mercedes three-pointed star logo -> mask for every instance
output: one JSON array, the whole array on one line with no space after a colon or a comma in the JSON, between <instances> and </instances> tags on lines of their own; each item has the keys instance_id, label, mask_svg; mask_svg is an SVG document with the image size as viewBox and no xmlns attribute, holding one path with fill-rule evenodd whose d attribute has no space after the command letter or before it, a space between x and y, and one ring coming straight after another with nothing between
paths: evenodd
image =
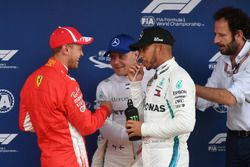
<instances>
[{"instance_id":1,"label":"mercedes three-pointed star logo","mask_svg":"<svg viewBox=\"0 0 250 167\"><path fill-rule=\"evenodd\" d=\"M120 40L118 38L114 38L112 42L112 46L115 47L119 45L120 44Z\"/></svg>"}]
</instances>

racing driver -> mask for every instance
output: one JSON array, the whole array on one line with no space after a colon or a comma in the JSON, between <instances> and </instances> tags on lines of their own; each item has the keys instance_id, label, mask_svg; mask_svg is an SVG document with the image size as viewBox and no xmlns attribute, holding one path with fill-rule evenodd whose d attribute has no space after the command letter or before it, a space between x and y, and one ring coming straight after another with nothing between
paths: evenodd
<instances>
[{"instance_id":1,"label":"racing driver","mask_svg":"<svg viewBox=\"0 0 250 167\"><path fill-rule=\"evenodd\" d=\"M20 93L20 102L19 125L20 129L24 131L36 132L39 147L41 151L41 167L89 167L84 138L81 136L85 136L95 132L99 128L100 128L108 116L110 115L112 106L110 102L103 103L101 107L94 113L87 109L83 96L77 81L68 74L68 69L70 68L74 69L78 67L80 57L84 55L82 48L83 45L89 44L93 41L93 37L83 37L74 27L59 27L50 35L50 45L53 55L44 66L41 67L31 74L26 81Z\"/></svg>"},{"instance_id":2,"label":"racing driver","mask_svg":"<svg viewBox=\"0 0 250 167\"><path fill-rule=\"evenodd\" d=\"M144 114L144 122L128 120L126 125L129 136L137 136L139 135L143 137L142 152L142 161L137 163L133 166L154 167L189 167L189 154L187 146L187 141L191 132L192 132L195 124L195 86L189 74L181 67L177 64L172 54L172 47L175 40L168 30L158 27L151 27L143 30L141 37L137 43L130 45L131 49L139 50L142 60L142 64L148 69L156 69L156 72L154 76L148 83L146 91L146 98L144 95L140 85L140 81L143 75L143 68L138 64L131 67L128 74L130 81L137 72L135 82L131 82L130 93L134 103L142 106L137 106L138 110Z\"/></svg>"}]
</instances>

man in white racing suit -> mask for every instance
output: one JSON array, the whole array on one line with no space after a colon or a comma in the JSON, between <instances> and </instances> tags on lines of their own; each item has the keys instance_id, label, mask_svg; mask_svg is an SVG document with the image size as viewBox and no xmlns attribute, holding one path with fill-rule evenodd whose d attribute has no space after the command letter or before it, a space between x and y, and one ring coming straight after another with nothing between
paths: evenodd
<instances>
[{"instance_id":1,"label":"man in white racing suit","mask_svg":"<svg viewBox=\"0 0 250 167\"><path fill-rule=\"evenodd\" d=\"M130 82L127 76L127 72L130 66L135 64L137 60L139 55L138 51L130 51L129 45L135 42L133 38L126 34L119 34L111 39L108 46L108 50L105 54L105 56L110 56L111 60L111 66L115 73L106 79L100 82L97 88L96 95L97 104L106 101L111 101L112 105L112 113L103 126L100 130L100 134L98 137L98 147L93 157L92 162L92 167L130 167L136 156L138 153L136 152L141 150L139 148L141 145L141 140L135 141L129 141L125 126L126 122L126 118L124 112L127 107L127 103L129 94L129 88ZM146 83L150 77L145 76L144 88L146 87Z\"/></svg>"},{"instance_id":2,"label":"man in white racing suit","mask_svg":"<svg viewBox=\"0 0 250 167\"><path fill-rule=\"evenodd\" d=\"M144 122L128 120L126 125L129 136L137 136L139 135L143 137L142 152L142 164L136 164L133 166L154 167L189 167L189 154L187 144L187 140L195 125L195 86L190 76L183 68L178 65L172 55L172 46L175 40L171 34L165 29L158 27L151 27L143 30L141 37L138 42L129 46L133 50L140 50L140 54L143 66L147 69L156 69L156 72L154 76L148 83L145 97L140 84L143 74L142 66L137 64L131 67L128 74L129 79L135 78L136 82L132 82L130 86L130 93L135 105L144 115ZM136 77L133 76L137 73Z\"/></svg>"}]
</instances>

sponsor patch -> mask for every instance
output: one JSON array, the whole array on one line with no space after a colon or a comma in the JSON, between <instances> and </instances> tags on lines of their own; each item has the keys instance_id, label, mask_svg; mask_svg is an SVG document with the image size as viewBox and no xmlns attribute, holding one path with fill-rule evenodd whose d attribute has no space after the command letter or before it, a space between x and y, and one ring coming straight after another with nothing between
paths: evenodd
<instances>
[{"instance_id":1,"label":"sponsor patch","mask_svg":"<svg viewBox=\"0 0 250 167\"><path fill-rule=\"evenodd\" d=\"M183 85L182 82L182 80L178 80L180 81L177 81L176 86L177 89L181 89Z\"/></svg>"},{"instance_id":2,"label":"sponsor patch","mask_svg":"<svg viewBox=\"0 0 250 167\"><path fill-rule=\"evenodd\" d=\"M42 82L43 76L42 75L38 75L36 81L37 87L41 87L40 86Z\"/></svg>"}]
</instances>

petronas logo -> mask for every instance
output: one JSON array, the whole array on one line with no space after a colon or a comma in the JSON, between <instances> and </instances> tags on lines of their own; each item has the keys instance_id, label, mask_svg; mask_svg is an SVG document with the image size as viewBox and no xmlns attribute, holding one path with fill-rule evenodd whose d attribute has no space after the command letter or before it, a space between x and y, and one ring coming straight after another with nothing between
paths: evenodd
<instances>
[{"instance_id":1,"label":"petronas logo","mask_svg":"<svg viewBox=\"0 0 250 167\"><path fill-rule=\"evenodd\" d=\"M41 75L37 76L36 82L37 86L37 87L41 87L40 86L42 82L43 77L44 76Z\"/></svg>"}]
</instances>

